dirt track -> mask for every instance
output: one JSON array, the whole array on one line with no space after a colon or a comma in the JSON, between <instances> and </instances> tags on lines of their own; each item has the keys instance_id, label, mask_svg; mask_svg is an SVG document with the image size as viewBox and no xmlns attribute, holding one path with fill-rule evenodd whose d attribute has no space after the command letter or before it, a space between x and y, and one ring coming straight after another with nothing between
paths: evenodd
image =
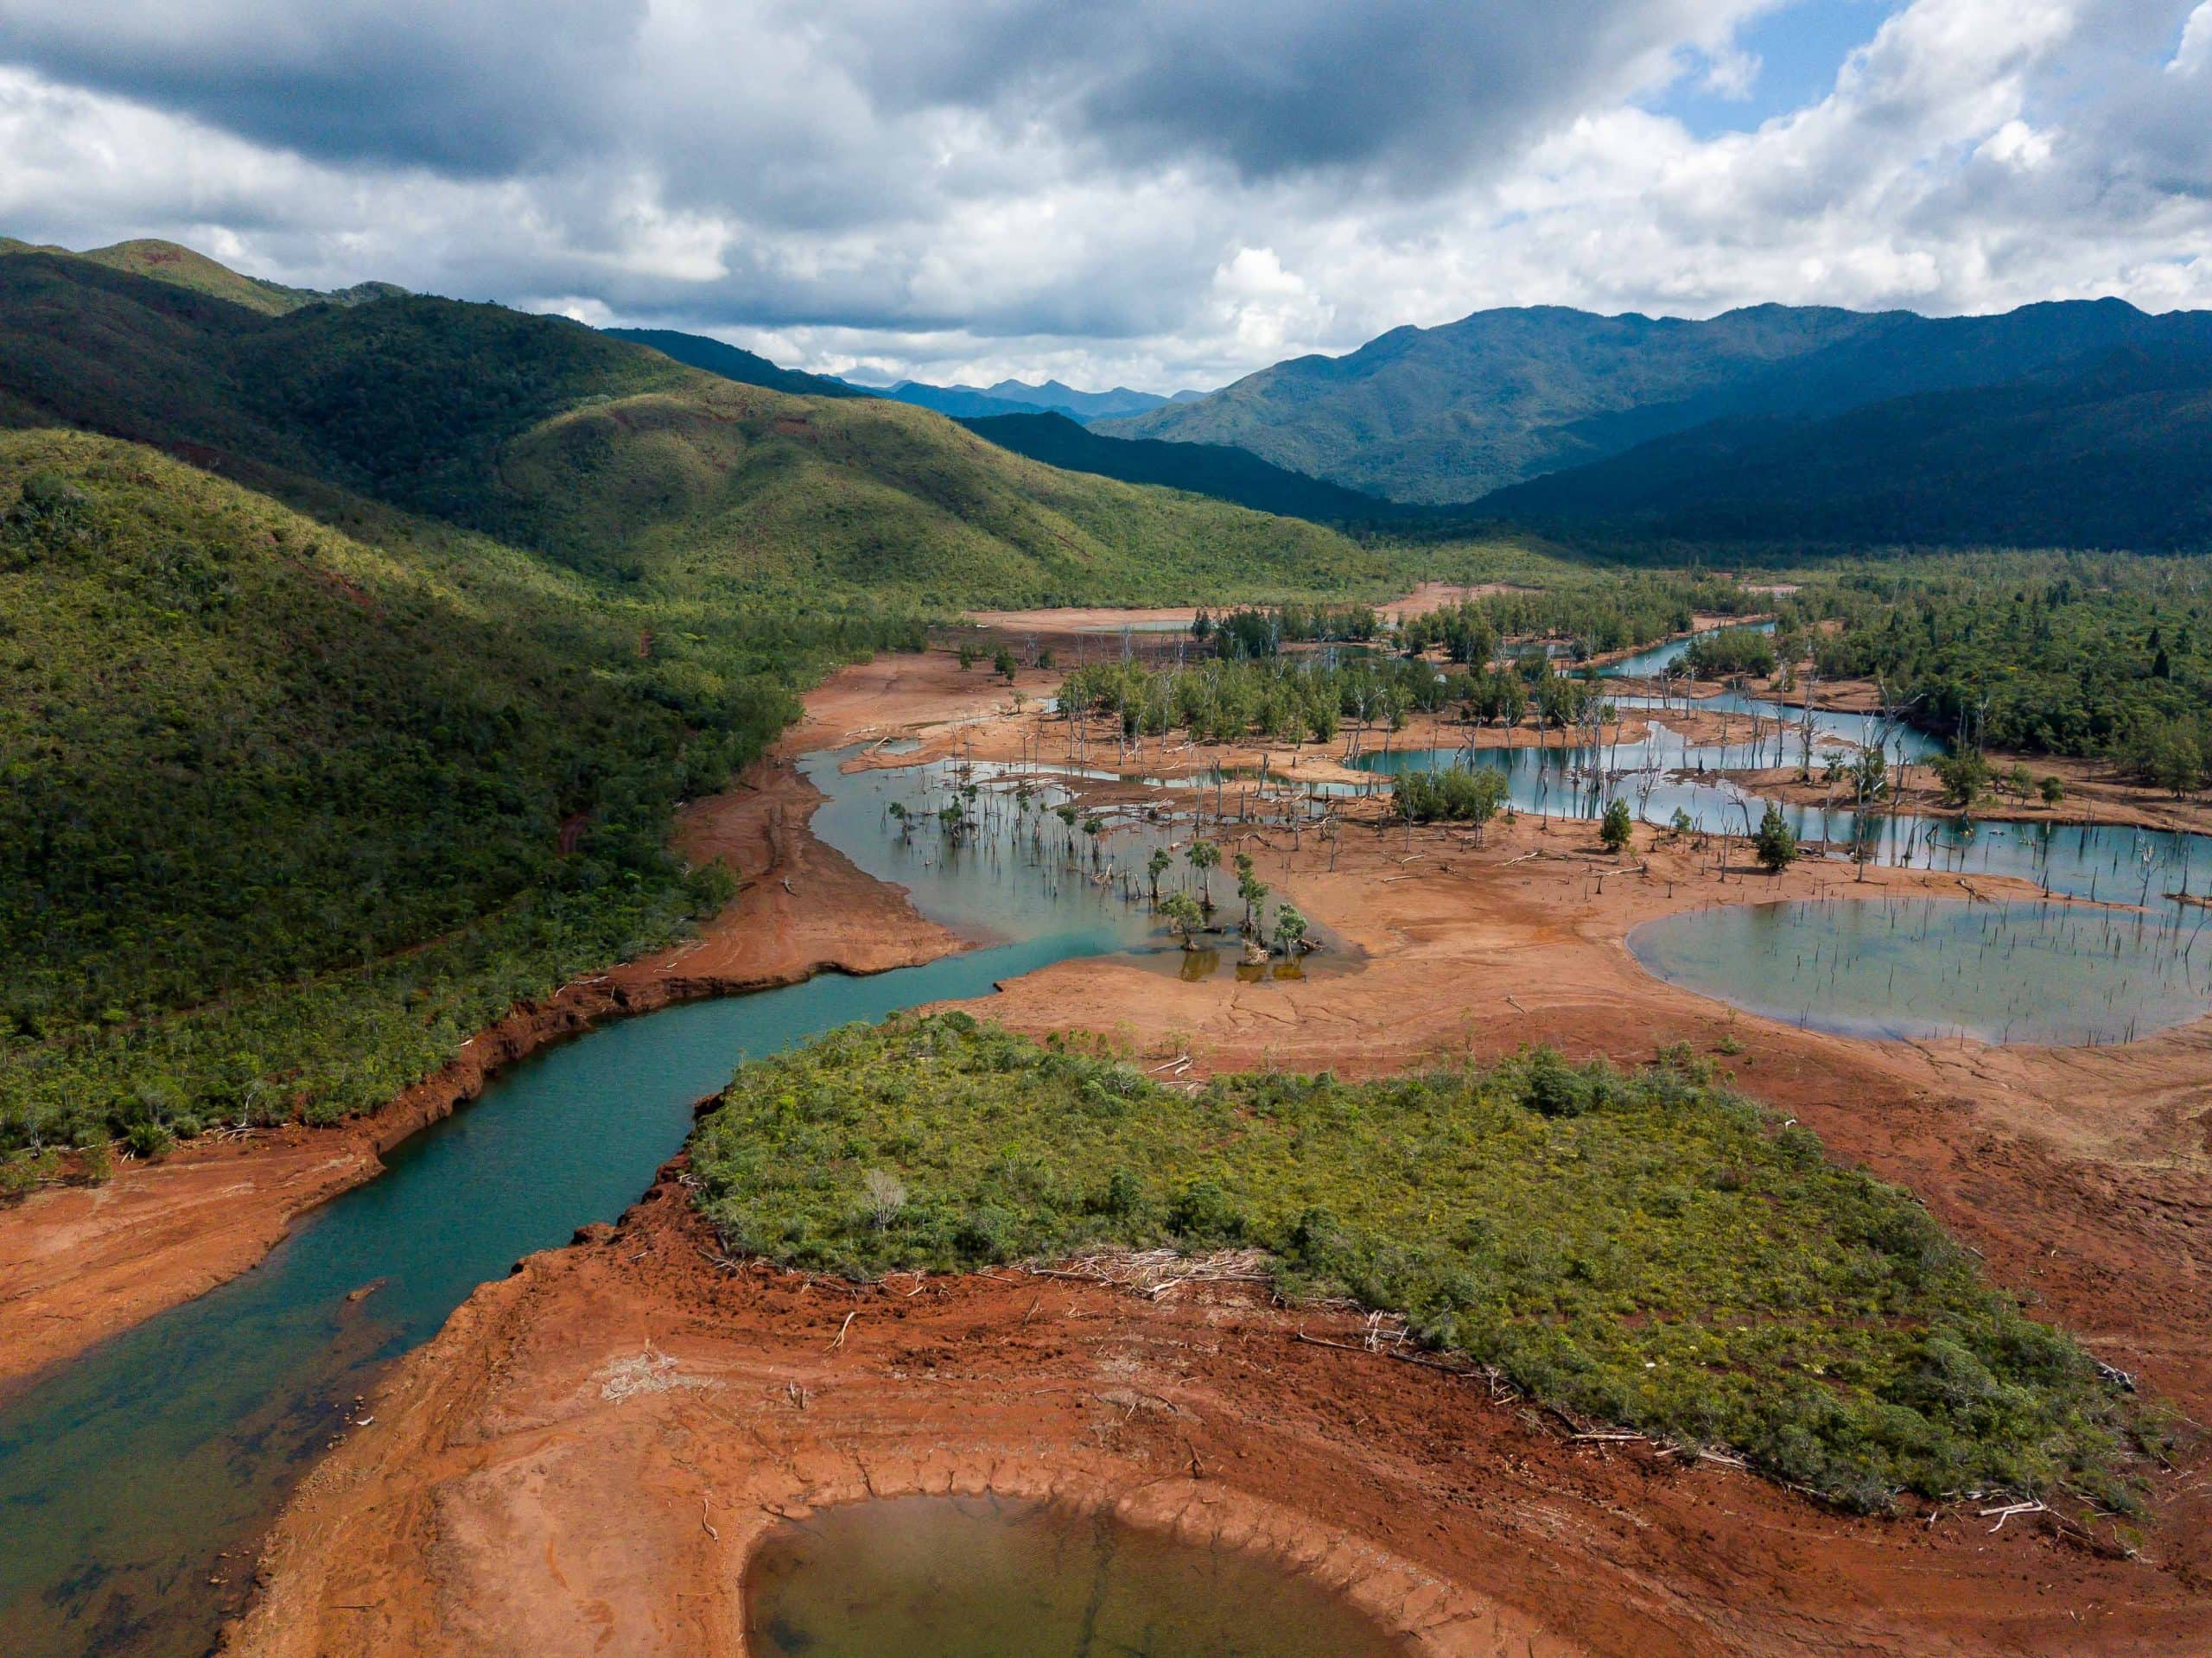
<instances>
[{"instance_id":1,"label":"dirt track","mask_svg":"<svg viewBox=\"0 0 2212 1658\"><path fill-rule=\"evenodd\" d=\"M2019 1520L1995 1536L1968 1504L1923 1522L1847 1521L1753 1477L1709 1466L1686 1472L1641 1449L1573 1443L1533 1412L1403 1363L1297 1343L1294 1328L1338 1339L1322 1318L1252 1305L1185 1305L1008 1276L855 1293L758 1271L721 1274L675 1189L664 1188L613 1236L533 1259L517 1277L479 1292L379 1394L375 1415L302 1489L271 1544L263 1600L232 1643L247 1653L542 1652L601 1641L626 1652L735 1650L735 1581L745 1539L782 1505L912 1489L1055 1490L1332 1562L1375 1561L1370 1604L1453 1652L2203 1654L2212 1619L2212 1518L2201 1460L2154 1484L2137 1560L2109 1560ZM1595 860L1587 828L1522 821L1478 849L1453 832L1350 829L1331 855L1313 835L1294 852L1273 832L1249 842L1263 876L1366 956L1358 969L1296 983L1185 982L1113 963L1068 963L1017 981L981 1012L1032 1032L1085 1026L1210 1069L1267 1062L1363 1073L1540 1041L1633 1063L1680 1040L1878 1173L1909 1185L2008 1283L2192 1416L2212 1414L2212 1020L2126 1047L2085 1051L1869 1043L1799 1032L1725 1009L1645 976L1619 942L1636 920L1693 902L1850 889L1849 869L1802 866L1780 880L1719 874L1695 848L1644 844L1643 873ZM817 696L825 729L935 737L1002 696L939 656L849 670ZM1869 885L1927 886L1927 873L1877 872ZM958 727L988 746L1003 730Z\"/></svg>"}]
</instances>

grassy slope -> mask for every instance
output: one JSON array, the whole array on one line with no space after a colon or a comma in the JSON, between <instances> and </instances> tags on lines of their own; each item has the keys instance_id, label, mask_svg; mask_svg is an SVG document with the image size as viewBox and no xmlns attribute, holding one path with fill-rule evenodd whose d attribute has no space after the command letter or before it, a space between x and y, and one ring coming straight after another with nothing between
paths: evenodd
<instances>
[{"instance_id":1,"label":"grassy slope","mask_svg":"<svg viewBox=\"0 0 2212 1658\"><path fill-rule=\"evenodd\" d=\"M731 1247L804 1267L861 1276L1060 1257L1097 1245L1263 1248L1290 1295L1338 1294L1406 1314L1426 1340L1495 1369L1541 1401L1692 1444L1733 1445L1772 1471L1861 1508L1878 1508L1900 1487L1931 1496L1989 1488L2123 1496L2115 1473L2131 1432L2123 1408L2072 1340L2023 1316L1906 1195L1825 1160L1816 1139L1676 1066L1627 1076L1536 1052L1493 1071L1453 1070L1355 1084L1270 1073L1219 1077L1196 1098L1154 1084L1132 1065L1046 1050L957 1014L846 1030L741 1070L690 1145L702 1209Z\"/></svg>"},{"instance_id":2,"label":"grassy slope","mask_svg":"<svg viewBox=\"0 0 2212 1658\"><path fill-rule=\"evenodd\" d=\"M0 253L35 253L78 259L220 299L263 314L275 315L329 299L349 303L400 292L387 283L365 283L333 295L293 288L240 274L191 249L157 238L141 238L75 253L56 247L29 245L11 238L0 238Z\"/></svg>"},{"instance_id":3,"label":"grassy slope","mask_svg":"<svg viewBox=\"0 0 2212 1658\"><path fill-rule=\"evenodd\" d=\"M946 419L884 399L798 399L695 371L651 351L559 320L423 298L349 308L315 307L271 320L75 262L24 257L0 262L0 418L14 424L79 423L169 446L205 446L226 466L302 502L314 486L335 486L543 550L577 567L729 589L818 593L819 583L958 603L1231 598L1288 590L1377 595L1425 560L1361 547L1314 525L1042 467L980 441Z\"/></svg>"}]
</instances>

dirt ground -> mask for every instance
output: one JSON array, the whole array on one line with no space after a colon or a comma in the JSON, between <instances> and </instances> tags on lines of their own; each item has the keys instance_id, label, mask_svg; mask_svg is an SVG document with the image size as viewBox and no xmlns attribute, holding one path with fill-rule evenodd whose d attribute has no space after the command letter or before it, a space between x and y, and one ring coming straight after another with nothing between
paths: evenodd
<instances>
[{"instance_id":1,"label":"dirt ground","mask_svg":"<svg viewBox=\"0 0 2212 1658\"><path fill-rule=\"evenodd\" d=\"M970 622L1015 639L1032 635L1060 636L1118 632L1126 627L1170 623L1187 626L1196 618L1196 607L1122 609L1103 607L1060 607L1018 611L979 611L968 613ZM1421 583L1405 596L1376 607L1377 613L1395 622L1452 607L1468 599L1534 589L1506 582L1459 583L1434 581Z\"/></svg>"},{"instance_id":2,"label":"dirt ground","mask_svg":"<svg viewBox=\"0 0 2212 1658\"><path fill-rule=\"evenodd\" d=\"M718 1267L677 1185L664 1185L616 1232L543 1256L475 1296L385 1384L373 1414L302 1489L268 1547L260 1600L229 1643L246 1654L740 1650L736 1585L747 1541L775 1515L859 1495L933 1489L1060 1495L1307 1561L1433 1653L2204 1654L2212 1622L2212 1508L2202 1448L2153 1483L2131 1559L2064 1535L2046 1516L1997 1522L1969 1503L1905 1520L1850 1521L1748 1474L1573 1439L1522 1404L1391 1357L1311 1344L1351 1337L1326 1315L1180 1294L1159 1300L1015 1274L861 1290ZM1994 898L2004 883L1808 862L1776 879L1724 867L1719 848L1639 834L1630 859L1599 856L1589 826L1522 818L1487 835L1348 824L1336 839L1234 823L1219 831L1354 959L1301 982L1179 980L1115 962L1065 963L1017 981L975 1010L1031 1033L1082 1026L1205 1072L1263 1063L1363 1074L1536 1043L1635 1064L1679 1041L1822 1136L1831 1151L1909 1187L2008 1285L2188 1416L2212 1416L2212 1020L2125 1046L2083 1050L1854 1041L1746 1016L1645 975L1622 941L1639 920L1701 903L1901 889ZM1042 721L983 718L1009 692L939 653L848 670L816 695L810 734L922 738L923 751L1036 752Z\"/></svg>"},{"instance_id":3,"label":"dirt ground","mask_svg":"<svg viewBox=\"0 0 2212 1658\"><path fill-rule=\"evenodd\" d=\"M2049 805L2033 791L2024 797L2006 792L1993 793L1975 803L1971 815L1977 819L2062 825L2119 825L2196 833L2212 833L2212 801L2202 797L2177 797L2170 791L2136 781L2112 761L2050 757L2021 757L1993 751L1987 757L1993 774L2003 777L2017 759L2037 780L2049 774L2059 777L2065 787L2063 799ZM1727 774L1755 793L1807 804L1849 805L1849 785L1797 781L1795 765L1732 772ZM1942 817L1958 816L1959 807L1947 803L1931 767L1911 765L1894 791L1894 808L1910 814Z\"/></svg>"},{"instance_id":4,"label":"dirt ground","mask_svg":"<svg viewBox=\"0 0 2212 1658\"><path fill-rule=\"evenodd\" d=\"M224 1648L257 1658L360 1658L366 1655L742 1654L741 1570L751 1543L775 1521L836 1502L926 1491L1050 1497L1104 1508L1196 1541L1250 1547L1319 1576L1427 1654L1549 1658L1600 1654L1686 1658L1726 1654L2201 1653L2204 1599L2183 1573L2080 1549L2030 1517L1997 1529L1969 1508L1894 1521L1844 1519L1738 1470L1656 1455L1647 1445L1574 1440L1513 1398L1361 1346L1361 1326L1348 1315L1270 1306L1250 1293L1189 1287L1157 1299L1014 1272L858 1290L709 1264L684 1189L671 1178L626 1217L480 1292L376 1398L374 1416L311 1475L264 1561L264 1591Z\"/></svg>"}]
</instances>

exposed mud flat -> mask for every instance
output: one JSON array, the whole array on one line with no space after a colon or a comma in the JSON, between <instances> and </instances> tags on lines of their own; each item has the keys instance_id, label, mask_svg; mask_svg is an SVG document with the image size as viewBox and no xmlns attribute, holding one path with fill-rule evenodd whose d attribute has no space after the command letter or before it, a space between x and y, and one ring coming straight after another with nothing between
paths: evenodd
<instances>
[{"instance_id":1,"label":"exposed mud flat","mask_svg":"<svg viewBox=\"0 0 2212 1658\"><path fill-rule=\"evenodd\" d=\"M1206 1543L1247 1547L1312 1573L1429 1654L1552 1658L1577 1655L1852 1654L2201 1652L2205 1604L2198 1567L2112 1559L2063 1539L2035 1515L1993 1528L1970 1505L1898 1521L1846 1519L1746 1473L1624 1443L1577 1441L1524 1402L1361 1345L1359 1321L1321 1310L1274 1307L1249 1290L1187 1287L1160 1299L1013 1272L852 1289L758 1268L721 1271L682 1185L669 1178L626 1217L481 1291L379 1390L372 1424L353 1433L303 1486L264 1556L263 1598L226 1636L225 1652L262 1658L356 1658L388 1654L529 1655L597 1648L640 1655L744 1651L740 1586L747 1549L772 1522L830 1503L927 1491L1059 1498Z\"/></svg>"}]
</instances>

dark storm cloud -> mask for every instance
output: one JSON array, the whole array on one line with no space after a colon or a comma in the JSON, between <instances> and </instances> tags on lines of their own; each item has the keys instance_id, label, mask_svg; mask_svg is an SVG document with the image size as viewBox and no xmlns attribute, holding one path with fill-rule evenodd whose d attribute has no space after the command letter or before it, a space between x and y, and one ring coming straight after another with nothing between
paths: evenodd
<instances>
[{"instance_id":1,"label":"dark storm cloud","mask_svg":"<svg viewBox=\"0 0 2212 1658\"><path fill-rule=\"evenodd\" d=\"M33 66L58 79L169 108L238 135L325 160L427 166L457 175L498 175L607 141L613 129L605 89L627 79L645 0L454 0L454 4L381 5L357 0L10 0L0 36L0 58Z\"/></svg>"},{"instance_id":2,"label":"dark storm cloud","mask_svg":"<svg viewBox=\"0 0 2212 1658\"><path fill-rule=\"evenodd\" d=\"M897 103L949 102L1052 122L1063 132L1087 136L1126 161L1218 158L1248 178L1380 168L1408 179L1432 180L1518 147L1537 129L1593 96L1618 97L1662 69L1674 48L1702 34L1721 40L1748 4L1697 4L1683 0L1487 0L1449 5L1426 0L1014 0L949 8L925 30L899 27L912 9L892 0L862 0L826 10L823 26L842 28L872 87Z\"/></svg>"},{"instance_id":3,"label":"dark storm cloud","mask_svg":"<svg viewBox=\"0 0 2212 1658\"><path fill-rule=\"evenodd\" d=\"M2212 0L1881 0L1889 16L1819 99L1735 130L1694 130L1655 110L1656 90L1711 70L1755 77L1734 33L1754 13L1852 0L0 0L0 229L74 245L165 233L258 274L323 287L372 277L606 320L664 320L709 329L813 366L989 379L1007 372L1176 388L1490 305L1537 302L1698 314L1758 300L1981 310L2057 295L2117 292L2154 308L2212 302Z\"/></svg>"},{"instance_id":4,"label":"dark storm cloud","mask_svg":"<svg viewBox=\"0 0 2212 1658\"><path fill-rule=\"evenodd\" d=\"M703 113L751 91L748 55L788 62L792 40L821 41L880 117L931 107L969 110L1015 131L1039 122L1122 163L1225 162L1247 178L1377 166L1411 180L1432 180L1507 149L1590 95L1617 96L1654 71L1675 43L1748 6L1680 0L1490 0L1455 5L1425 0L825 0L799 7L778 0L670 8L652 19L643 0L459 0L412 5L289 0L15 0L0 54L67 81L150 102L318 158L429 165L449 174L486 175L531 167L588 145L615 153L666 135L665 108ZM672 169L744 164L696 120L688 137L657 156ZM704 54L684 62L657 59L649 31L690 38ZM774 133L725 104L719 113L776 158Z\"/></svg>"}]
</instances>

